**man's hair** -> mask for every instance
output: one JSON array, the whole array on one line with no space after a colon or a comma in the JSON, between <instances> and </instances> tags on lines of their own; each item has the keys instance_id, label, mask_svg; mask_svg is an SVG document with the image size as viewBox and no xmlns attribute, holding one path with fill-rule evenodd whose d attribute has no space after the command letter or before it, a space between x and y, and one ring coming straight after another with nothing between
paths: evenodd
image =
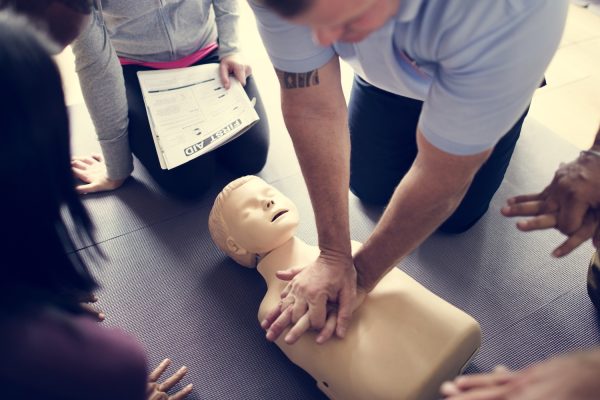
<instances>
[{"instance_id":1,"label":"man's hair","mask_svg":"<svg viewBox=\"0 0 600 400\"><path fill-rule=\"evenodd\" d=\"M93 6L93 0L0 0L0 9L9 8L13 9L18 12L31 13L38 14L44 11L51 3L60 3L73 10L82 14L90 14Z\"/></svg>"},{"instance_id":2,"label":"man's hair","mask_svg":"<svg viewBox=\"0 0 600 400\"><path fill-rule=\"evenodd\" d=\"M75 189L70 163L69 122L59 72L48 51L49 44L44 35L35 30L27 19L7 11L0 11L0 86L2 90L0 101L0 184L2 188L2 229L6 234L0 242L0 252L3 258L0 268L0 306L4 310L17 310L28 305L50 304L73 311L77 310L79 299L97 287L73 240L81 244L93 243L93 229L91 221Z\"/></svg>"},{"instance_id":3,"label":"man's hair","mask_svg":"<svg viewBox=\"0 0 600 400\"><path fill-rule=\"evenodd\" d=\"M314 0L258 0L258 2L263 4L277 13L282 16L289 18L297 16L307 10L314 2Z\"/></svg>"},{"instance_id":4,"label":"man's hair","mask_svg":"<svg viewBox=\"0 0 600 400\"><path fill-rule=\"evenodd\" d=\"M240 265L252 268L256 267L256 256L253 254L238 255L231 252L227 246L227 240L231 235L229 228L223 214L223 209L232 192L245 184L251 180L261 178L251 175L238 178L226 185L216 198L210 213L208 220L208 225L210 234L214 242L219 248Z\"/></svg>"}]
</instances>

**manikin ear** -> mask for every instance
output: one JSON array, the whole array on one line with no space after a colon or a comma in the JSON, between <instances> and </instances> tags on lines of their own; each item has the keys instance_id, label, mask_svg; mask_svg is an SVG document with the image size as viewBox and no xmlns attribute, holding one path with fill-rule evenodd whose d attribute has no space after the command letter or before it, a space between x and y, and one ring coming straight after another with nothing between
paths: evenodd
<instances>
[{"instance_id":1,"label":"manikin ear","mask_svg":"<svg viewBox=\"0 0 600 400\"><path fill-rule=\"evenodd\" d=\"M232 237L228 237L226 241L226 244L228 251L232 253L240 256L248 254L247 250L238 245Z\"/></svg>"}]
</instances>

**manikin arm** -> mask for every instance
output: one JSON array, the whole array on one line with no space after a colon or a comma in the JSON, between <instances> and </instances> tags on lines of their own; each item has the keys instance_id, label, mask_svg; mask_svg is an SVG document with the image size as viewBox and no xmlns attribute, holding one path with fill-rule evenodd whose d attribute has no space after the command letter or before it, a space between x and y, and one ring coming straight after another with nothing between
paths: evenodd
<instances>
[{"instance_id":1,"label":"manikin arm","mask_svg":"<svg viewBox=\"0 0 600 400\"><path fill-rule=\"evenodd\" d=\"M372 289L385 273L420 244L456 209L470 185L475 174L491 152L491 149L475 155L465 156L458 156L446 153L436 148L425 139L422 133L418 130L417 135L418 154L411 168L397 187L389 204L371 236L355 256L354 261L358 274L358 285L368 291Z\"/></svg>"}]
</instances>

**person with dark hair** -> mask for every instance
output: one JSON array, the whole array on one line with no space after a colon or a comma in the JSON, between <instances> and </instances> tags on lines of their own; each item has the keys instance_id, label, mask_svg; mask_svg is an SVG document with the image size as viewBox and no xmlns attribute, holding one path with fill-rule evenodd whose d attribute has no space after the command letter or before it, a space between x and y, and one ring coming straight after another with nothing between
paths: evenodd
<instances>
[{"instance_id":1,"label":"person with dark hair","mask_svg":"<svg viewBox=\"0 0 600 400\"><path fill-rule=\"evenodd\" d=\"M81 308L80 301L98 286L75 244L93 240L93 225L74 187L74 181L71 171L69 143L69 123L58 70L48 52L56 51L56 45L32 27L27 19L7 11L0 11L0 18L0 142L0 184L2 188L2 205L5 212L2 221L0 299L0 353L2 357L0 368L0 384L3 398L18 399L121 399L125 400L166 398L165 392L182 379L186 372L185 367L159 386L156 381L169 363L168 359L148 378L144 351L132 337L117 329L103 328ZM170 399L181 399L192 390L189 384ZM102 259L103 255L97 252L90 254L94 261Z\"/></svg>"},{"instance_id":2,"label":"person with dark hair","mask_svg":"<svg viewBox=\"0 0 600 400\"><path fill-rule=\"evenodd\" d=\"M59 51L69 44L78 36L82 29L87 24L91 14L92 4L92 0L0 0L0 9L10 8L18 13L28 15L33 24L48 32L54 41L60 46Z\"/></svg>"},{"instance_id":3,"label":"person with dark hair","mask_svg":"<svg viewBox=\"0 0 600 400\"><path fill-rule=\"evenodd\" d=\"M236 175L256 174L265 165L269 144L269 134L267 117L249 66L240 60L237 36L238 7L237 0L206 0L163 2L152 0L133 0L109 1L95 0L96 7L85 30L73 44L77 70L84 98L96 130L102 154L74 158L72 167L76 177L86 183L76 188L81 193L86 193L113 190L120 187L133 170L133 153L164 192L178 198L193 199L204 193L211 184L218 169L226 169ZM209 63L218 64L223 87L229 88L231 74L242 83L250 99L256 98L255 108L260 118L259 122L239 137L217 149L170 170L161 169L137 75L137 71L179 68Z\"/></svg>"},{"instance_id":4,"label":"person with dark hair","mask_svg":"<svg viewBox=\"0 0 600 400\"><path fill-rule=\"evenodd\" d=\"M468 230L484 215L506 172L534 91L543 81L544 72L559 44L566 19L568 4L567 0L502 0L485 2L473 0L250 0L263 41L280 80L283 115L298 157L314 209L320 256L289 280L285 304L293 304L291 314L275 307L267 318L268 337L274 339L308 313L312 329L322 330L327 316L327 303L339 305L336 335L343 338L352 315L352 305L360 292L369 292L385 274L436 230L456 234ZM386 207L372 234L357 253L351 255L348 208L348 188L364 203ZM340 83L340 58L354 69L355 79L348 107Z\"/></svg>"}]
</instances>

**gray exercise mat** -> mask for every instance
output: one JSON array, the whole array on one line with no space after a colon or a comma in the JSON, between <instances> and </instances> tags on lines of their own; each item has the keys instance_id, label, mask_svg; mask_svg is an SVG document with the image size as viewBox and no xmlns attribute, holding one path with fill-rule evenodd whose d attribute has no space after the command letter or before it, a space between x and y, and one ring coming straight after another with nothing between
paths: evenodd
<instances>
[{"instance_id":1,"label":"gray exercise mat","mask_svg":"<svg viewBox=\"0 0 600 400\"><path fill-rule=\"evenodd\" d=\"M190 371L185 383L193 383L195 387L190 399L318 399L323 397L309 376L289 362L276 346L267 342L256 318L257 309L266 289L258 272L237 266L218 251L207 232L206 220L215 195L230 178L223 176L205 198L193 203L180 203L163 197L138 167L131 182L115 193L85 196L85 202L98 228L98 244L109 259L100 263L98 276L102 284L99 305L108 314L104 325L121 327L135 335L146 347L151 366L167 356L177 365L186 364ZM505 181L482 220L468 232L456 236L435 234L401 263L400 267L430 290L473 315L483 326L483 345L467 371L487 371L497 364L518 367L569 350L597 345L600 338L596 314L585 292L586 271L592 247L586 244L564 259L553 259L549 252L564 239L557 232L549 231L525 234L514 228L515 220L503 217L498 213L506 198L516 194L539 191L549 182L559 162L573 159L577 150L534 121L527 121ZM298 206L302 220L298 235L310 243L316 243L316 233L307 192L292 155L289 141L275 139L263 177L291 198ZM351 227L353 239L365 242L381 211L364 207L351 195ZM90 247L80 251L90 258Z\"/></svg>"}]
</instances>

